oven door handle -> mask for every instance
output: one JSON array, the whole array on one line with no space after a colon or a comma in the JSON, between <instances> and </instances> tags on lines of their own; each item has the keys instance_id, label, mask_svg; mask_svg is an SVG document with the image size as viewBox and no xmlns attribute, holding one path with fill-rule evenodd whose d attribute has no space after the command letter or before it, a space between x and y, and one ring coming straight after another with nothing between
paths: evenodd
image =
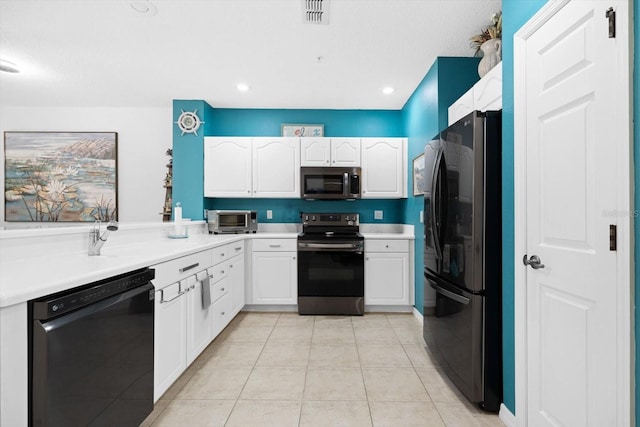
<instances>
[{"instance_id":1,"label":"oven door handle","mask_svg":"<svg viewBox=\"0 0 640 427\"><path fill-rule=\"evenodd\" d=\"M362 253L363 249L362 245L358 244L348 243L298 243L298 251L321 251L344 252L357 252Z\"/></svg>"}]
</instances>

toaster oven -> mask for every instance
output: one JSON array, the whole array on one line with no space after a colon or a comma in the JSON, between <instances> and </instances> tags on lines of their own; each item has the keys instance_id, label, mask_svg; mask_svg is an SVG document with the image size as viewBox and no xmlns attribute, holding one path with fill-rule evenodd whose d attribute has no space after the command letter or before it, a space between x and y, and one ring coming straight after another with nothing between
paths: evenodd
<instances>
[{"instance_id":1,"label":"toaster oven","mask_svg":"<svg viewBox=\"0 0 640 427\"><path fill-rule=\"evenodd\" d=\"M210 234L237 233L257 233L257 211L245 210L207 210L207 217L208 229Z\"/></svg>"}]
</instances>

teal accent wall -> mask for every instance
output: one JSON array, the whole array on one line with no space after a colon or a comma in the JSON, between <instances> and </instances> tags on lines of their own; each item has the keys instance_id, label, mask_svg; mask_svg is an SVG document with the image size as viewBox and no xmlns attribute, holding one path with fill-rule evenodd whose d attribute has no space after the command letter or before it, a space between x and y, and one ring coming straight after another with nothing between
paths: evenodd
<instances>
[{"instance_id":1,"label":"teal accent wall","mask_svg":"<svg viewBox=\"0 0 640 427\"><path fill-rule=\"evenodd\" d=\"M324 136L331 137L405 137L400 111L392 110L302 110L280 109L214 109L211 120L206 129L206 136L281 136L281 124L324 124Z\"/></svg>"},{"instance_id":2,"label":"teal accent wall","mask_svg":"<svg viewBox=\"0 0 640 427\"><path fill-rule=\"evenodd\" d=\"M178 127L174 125L174 176L173 203L182 202L183 216L195 220L204 219L204 209L250 209L259 211L259 222L299 222L299 212L304 211L352 211L360 213L362 222L381 223L403 223L405 200L361 200L352 202L340 201L305 201L298 199L220 199L203 197L203 154L204 136L277 136L281 134L281 125L288 123L324 124L324 136L404 137L404 130L401 112L396 110L300 110L278 109L215 109L202 100L174 100L173 111L175 122L182 111L196 111L204 122L197 135L190 134L182 135ZM383 210L383 220L373 220L373 210ZM273 210L273 219L266 220L266 209Z\"/></svg>"},{"instance_id":3,"label":"teal accent wall","mask_svg":"<svg viewBox=\"0 0 640 427\"><path fill-rule=\"evenodd\" d=\"M245 209L258 211L258 223L300 223L300 212L359 212L361 223L389 223L398 224L404 222L405 200L370 200L344 201L307 201L299 199L265 199L261 198L251 199L214 199L208 198L205 202L207 209ZM383 210L383 220L374 220L374 210ZM273 218L269 220L266 216L266 210L272 210Z\"/></svg>"},{"instance_id":4,"label":"teal accent wall","mask_svg":"<svg viewBox=\"0 0 640 427\"><path fill-rule=\"evenodd\" d=\"M204 136L206 121L206 114L209 107L203 100L173 100L173 121L176 122L182 111L197 111L197 115L205 121L196 134L182 134L177 125L173 124L173 206L180 201L182 207L183 217L198 220L202 219L204 206L202 197L204 193L203 182L203 158Z\"/></svg>"},{"instance_id":5,"label":"teal accent wall","mask_svg":"<svg viewBox=\"0 0 640 427\"><path fill-rule=\"evenodd\" d=\"M640 427L640 358L637 357L640 353L640 317L638 314L638 308L640 305L640 215L636 215L640 210L640 174L636 168L634 171L635 223L635 248L635 308L634 312L635 318L635 391L635 405L636 427ZM640 55L637 50L640 45L640 0L635 0L634 7L634 21L633 26L634 36L634 61L633 82L634 92L633 103L634 113L633 117L634 123L634 165L640 165Z\"/></svg>"},{"instance_id":6,"label":"teal accent wall","mask_svg":"<svg viewBox=\"0 0 640 427\"><path fill-rule=\"evenodd\" d=\"M404 136L400 111L388 110L302 110L280 109L213 109L206 131L208 136L281 136L281 125L289 123L306 124L324 124L324 136L331 137L400 137ZM360 213L361 223L402 223L405 204L404 200L360 200L351 202L345 201L306 201L299 199L263 199L259 198L237 199L233 198L229 199L207 198L204 203L208 209L245 209L258 210L258 222L288 223L300 221L300 212L324 212L339 211ZM383 220L373 220L373 210L383 210ZM266 209L273 210L273 219L267 220L266 214Z\"/></svg>"},{"instance_id":7,"label":"teal accent wall","mask_svg":"<svg viewBox=\"0 0 640 427\"><path fill-rule=\"evenodd\" d=\"M480 58L462 57L438 57L421 82L402 109L402 118L404 125L404 134L408 139L408 190L409 196L406 202L405 216L401 222L414 225L415 231L415 260L414 264L415 290L415 307L424 315L424 278L423 274L424 264L423 259L424 227L420 220L420 213L423 209L423 196L413 196L412 160L423 153L425 145L440 131L448 126L448 107L478 81L477 66Z\"/></svg>"}]
</instances>

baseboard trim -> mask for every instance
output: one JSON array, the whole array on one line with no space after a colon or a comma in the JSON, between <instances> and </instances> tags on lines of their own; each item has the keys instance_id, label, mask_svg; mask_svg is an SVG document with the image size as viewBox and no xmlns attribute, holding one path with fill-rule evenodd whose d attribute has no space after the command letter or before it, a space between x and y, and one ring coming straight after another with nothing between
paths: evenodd
<instances>
[{"instance_id":1,"label":"baseboard trim","mask_svg":"<svg viewBox=\"0 0 640 427\"><path fill-rule=\"evenodd\" d=\"M500 405L499 416L500 420L504 423L506 427L516 427L516 419L515 415L511 413L509 409L503 404Z\"/></svg>"},{"instance_id":2,"label":"baseboard trim","mask_svg":"<svg viewBox=\"0 0 640 427\"><path fill-rule=\"evenodd\" d=\"M423 325L424 319L422 314L414 307L413 306L412 312L414 316L421 326Z\"/></svg>"}]
</instances>

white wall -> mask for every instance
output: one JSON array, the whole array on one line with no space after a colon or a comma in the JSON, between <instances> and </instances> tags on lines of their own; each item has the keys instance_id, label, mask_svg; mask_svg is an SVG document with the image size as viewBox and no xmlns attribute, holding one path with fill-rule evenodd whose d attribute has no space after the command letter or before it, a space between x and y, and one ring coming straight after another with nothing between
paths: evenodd
<instances>
[{"instance_id":1,"label":"white wall","mask_svg":"<svg viewBox=\"0 0 640 427\"><path fill-rule=\"evenodd\" d=\"M124 222L161 222L162 218L160 214L164 203L165 191L163 184L169 157L165 155L166 150L172 147L172 105L165 108L35 108L7 107L0 108L0 131L81 131L97 131L118 132L118 201L119 221ZM0 184L4 193L4 137L3 148L0 154ZM4 196L0 212L0 221L4 222Z\"/></svg>"}]
</instances>

